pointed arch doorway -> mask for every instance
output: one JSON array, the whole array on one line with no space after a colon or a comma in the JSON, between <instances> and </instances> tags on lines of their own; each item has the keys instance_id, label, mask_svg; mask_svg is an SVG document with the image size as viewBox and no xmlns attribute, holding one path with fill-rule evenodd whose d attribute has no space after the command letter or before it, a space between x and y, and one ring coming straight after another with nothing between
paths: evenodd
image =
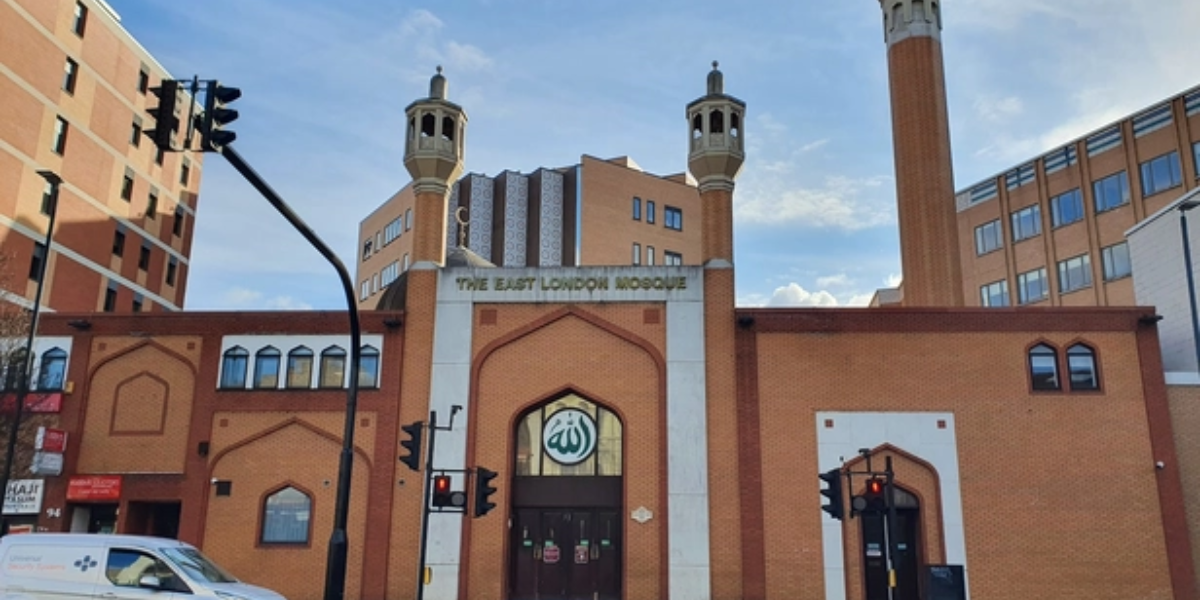
<instances>
[{"instance_id":1,"label":"pointed arch doorway","mask_svg":"<svg viewBox=\"0 0 1200 600\"><path fill-rule=\"evenodd\" d=\"M567 393L525 412L516 422L511 528L509 555L509 600L616 600L621 598L623 575L623 425L615 413L574 393Z\"/></svg>"}]
</instances>

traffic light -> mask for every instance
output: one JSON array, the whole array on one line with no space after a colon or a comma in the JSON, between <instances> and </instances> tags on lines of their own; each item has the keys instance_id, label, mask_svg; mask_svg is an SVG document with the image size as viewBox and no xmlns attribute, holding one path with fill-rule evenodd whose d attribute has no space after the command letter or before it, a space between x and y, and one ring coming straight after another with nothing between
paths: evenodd
<instances>
[{"instance_id":1,"label":"traffic light","mask_svg":"<svg viewBox=\"0 0 1200 600\"><path fill-rule=\"evenodd\" d=\"M420 472L421 468L421 455L423 427L423 423L419 421L408 425L404 425L400 428L408 434L410 439L400 441L400 444L407 452L407 454L400 456L399 460L415 472Z\"/></svg>"},{"instance_id":2,"label":"traffic light","mask_svg":"<svg viewBox=\"0 0 1200 600\"><path fill-rule=\"evenodd\" d=\"M884 479L877 477L871 477L865 483L863 494L852 498L852 515L869 511L874 512L886 511L885 488L885 483Z\"/></svg>"},{"instance_id":3,"label":"traffic light","mask_svg":"<svg viewBox=\"0 0 1200 600\"><path fill-rule=\"evenodd\" d=\"M433 491L431 504L435 507L440 508L464 508L467 500L464 492L451 490L451 478L447 475L438 475L433 478Z\"/></svg>"},{"instance_id":4,"label":"traffic light","mask_svg":"<svg viewBox=\"0 0 1200 600\"><path fill-rule=\"evenodd\" d=\"M840 520L844 519L844 506L842 481L840 469L834 469L820 474L819 478L826 483L827 487L821 490L821 494L829 499L829 504L822 504L822 510L826 512L835 519Z\"/></svg>"},{"instance_id":5,"label":"traffic light","mask_svg":"<svg viewBox=\"0 0 1200 600\"><path fill-rule=\"evenodd\" d=\"M241 89L222 86L218 81L209 81L206 88L205 103L205 109L200 121L201 146L203 151L217 151L236 140L236 133L223 128L239 117L237 111L225 106L241 97Z\"/></svg>"},{"instance_id":6,"label":"traffic light","mask_svg":"<svg viewBox=\"0 0 1200 600\"><path fill-rule=\"evenodd\" d=\"M158 105L147 109L149 114L155 121L154 128L145 130L144 134L153 141L156 147L164 151L172 151L171 142L171 137L178 127L179 119L175 114L175 110L181 82L176 80L163 80L158 87L150 88L150 90L158 99Z\"/></svg>"},{"instance_id":7,"label":"traffic light","mask_svg":"<svg viewBox=\"0 0 1200 600\"><path fill-rule=\"evenodd\" d=\"M882 498L884 491L884 481L876 476L867 481L865 495L869 498Z\"/></svg>"},{"instance_id":8,"label":"traffic light","mask_svg":"<svg viewBox=\"0 0 1200 600\"><path fill-rule=\"evenodd\" d=\"M498 490L491 484L492 480L496 478L498 473L482 467L477 467L474 491L474 517L481 517L485 515L497 505L489 500L490 496Z\"/></svg>"}]
</instances>

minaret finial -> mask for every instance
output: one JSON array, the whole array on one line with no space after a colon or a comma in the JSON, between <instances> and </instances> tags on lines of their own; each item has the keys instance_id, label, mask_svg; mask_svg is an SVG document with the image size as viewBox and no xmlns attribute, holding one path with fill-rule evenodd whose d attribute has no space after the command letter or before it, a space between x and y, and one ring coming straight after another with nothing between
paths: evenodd
<instances>
[{"instance_id":1,"label":"minaret finial","mask_svg":"<svg viewBox=\"0 0 1200 600\"><path fill-rule=\"evenodd\" d=\"M447 84L446 79L442 73L443 69L441 65L436 66L436 74L431 78L430 87L430 98L439 99L446 99L447 89Z\"/></svg>"},{"instance_id":2,"label":"minaret finial","mask_svg":"<svg viewBox=\"0 0 1200 600\"><path fill-rule=\"evenodd\" d=\"M716 60L712 60L713 70L708 74L707 85L709 95L716 95L723 94L723 75L719 69L718 71L719 62Z\"/></svg>"},{"instance_id":3,"label":"minaret finial","mask_svg":"<svg viewBox=\"0 0 1200 600\"><path fill-rule=\"evenodd\" d=\"M713 69L716 70L717 70L719 66L719 62L717 60L713 60L712 63Z\"/></svg>"}]
</instances>

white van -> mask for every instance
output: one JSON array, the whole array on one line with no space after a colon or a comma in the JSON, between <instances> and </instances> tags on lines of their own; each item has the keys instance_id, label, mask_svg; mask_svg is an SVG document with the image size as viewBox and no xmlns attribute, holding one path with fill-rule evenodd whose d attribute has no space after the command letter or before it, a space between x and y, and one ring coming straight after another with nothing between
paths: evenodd
<instances>
[{"instance_id":1,"label":"white van","mask_svg":"<svg viewBox=\"0 0 1200 600\"><path fill-rule=\"evenodd\" d=\"M153 600L183 600L197 598L214 598L224 600L287 600L278 593L238 581L189 544L170 539L132 535L33 533L8 535L0 538L0 600L132 599Z\"/></svg>"}]
</instances>

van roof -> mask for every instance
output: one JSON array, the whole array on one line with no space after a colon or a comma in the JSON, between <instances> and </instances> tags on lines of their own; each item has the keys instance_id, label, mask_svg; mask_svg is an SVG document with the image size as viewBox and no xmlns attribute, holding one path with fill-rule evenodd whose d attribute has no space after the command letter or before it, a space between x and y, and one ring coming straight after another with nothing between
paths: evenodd
<instances>
[{"instance_id":1,"label":"van roof","mask_svg":"<svg viewBox=\"0 0 1200 600\"><path fill-rule=\"evenodd\" d=\"M0 545L56 544L73 545L117 545L124 544L155 548L168 547L191 547L186 543L175 539L147 536L119 534L98 534L37 532L25 534L13 534L0 537Z\"/></svg>"}]
</instances>

